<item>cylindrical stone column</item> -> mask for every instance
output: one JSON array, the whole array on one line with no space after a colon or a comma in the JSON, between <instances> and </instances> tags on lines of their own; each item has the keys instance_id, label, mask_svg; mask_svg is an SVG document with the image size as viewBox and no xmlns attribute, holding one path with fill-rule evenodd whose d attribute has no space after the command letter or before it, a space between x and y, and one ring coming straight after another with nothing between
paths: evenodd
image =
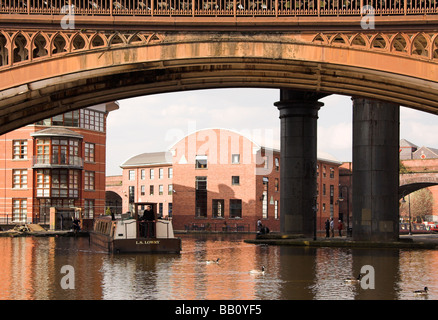
<instances>
[{"instance_id":1,"label":"cylindrical stone column","mask_svg":"<svg viewBox=\"0 0 438 320\"><path fill-rule=\"evenodd\" d=\"M398 200L399 174L399 105L391 103L361 98L352 98L353 102L353 235L354 241L397 241L399 233L399 204Z\"/></svg>"},{"instance_id":2,"label":"cylindrical stone column","mask_svg":"<svg viewBox=\"0 0 438 320\"><path fill-rule=\"evenodd\" d=\"M318 111L323 104L317 101L319 97L315 95L287 90L281 90L280 100L274 104L280 110L281 132L280 181L280 231L284 234L302 234L310 238L314 233L315 221L315 210L317 190L316 168L317 164L317 127Z\"/></svg>"}]
</instances>

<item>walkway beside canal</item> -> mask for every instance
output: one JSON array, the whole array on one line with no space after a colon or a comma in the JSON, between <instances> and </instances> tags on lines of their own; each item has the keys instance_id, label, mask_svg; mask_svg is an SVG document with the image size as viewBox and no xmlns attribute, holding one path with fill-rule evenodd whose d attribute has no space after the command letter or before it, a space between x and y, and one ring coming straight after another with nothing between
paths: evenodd
<instances>
[{"instance_id":1,"label":"walkway beside canal","mask_svg":"<svg viewBox=\"0 0 438 320\"><path fill-rule=\"evenodd\" d=\"M401 235L398 242L382 242L360 241L353 241L352 238L347 237L319 238L315 240L298 235L290 236L291 235L267 234L269 235L258 236L254 239L246 239L245 243L274 245L295 246L322 247L337 247L360 248L389 248L412 249L438 249L438 234Z\"/></svg>"}]
</instances>

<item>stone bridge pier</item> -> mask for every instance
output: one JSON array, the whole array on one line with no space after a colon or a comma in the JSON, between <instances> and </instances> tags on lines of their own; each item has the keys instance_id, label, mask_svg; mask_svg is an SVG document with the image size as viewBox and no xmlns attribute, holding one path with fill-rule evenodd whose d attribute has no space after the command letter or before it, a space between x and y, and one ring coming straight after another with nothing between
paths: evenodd
<instances>
[{"instance_id":1,"label":"stone bridge pier","mask_svg":"<svg viewBox=\"0 0 438 320\"><path fill-rule=\"evenodd\" d=\"M399 177L399 105L382 101L359 98L353 98L353 239L365 241L397 241L399 232L399 221L398 217L399 207L398 197Z\"/></svg>"},{"instance_id":2,"label":"stone bridge pier","mask_svg":"<svg viewBox=\"0 0 438 320\"><path fill-rule=\"evenodd\" d=\"M325 95L313 92L286 90L280 90L280 100L274 104L280 110L281 152L280 160L281 164L280 177L280 231L284 234L302 234L306 236L313 236L315 220L315 210L317 190L316 172L317 160L317 126L318 112L323 103L317 101Z\"/></svg>"},{"instance_id":3,"label":"stone bridge pier","mask_svg":"<svg viewBox=\"0 0 438 320\"><path fill-rule=\"evenodd\" d=\"M354 97L353 103L353 241L397 241L399 232L398 217L399 204L398 200L399 174L399 105L381 101ZM280 194L281 230L282 234L301 234L312 238L314 231L316 197L317 131L318 110L324 105L318 100L326 95L317 93L281 90L280 100L274 104L280 110L281 149Z\"/></svg>"}]
</instances>

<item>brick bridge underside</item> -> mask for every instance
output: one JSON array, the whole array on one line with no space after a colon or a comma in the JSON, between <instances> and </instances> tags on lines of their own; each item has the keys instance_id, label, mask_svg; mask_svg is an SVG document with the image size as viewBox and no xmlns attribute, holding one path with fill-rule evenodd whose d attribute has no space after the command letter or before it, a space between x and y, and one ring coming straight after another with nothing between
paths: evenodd
<instances>
[{"instance_id":1,"label":"brick bridge underside","mask_svg":"<svg viewBox=\"0 0 438 320\"><path fill-rule=\"evenodd\" d=\"M400 175L399 192L399 199L401 199L408 194L421 189L433 186L438 185L438 173L434 172L427 173L408 173Z\"/></svg>"},{"instance_id":2,"label":"brick bridge underside","mask_svg":"<svg viewBox=\"0 0 438 320\"><path fill-rule=\"evenodd\" d=\"M183 32L168 31L164 32L156 31L64 30L52 27L46 30L13 28L5 25L0 31L0 134L54 115L96 104L141 95L188 90L233 87L256 87L307 90L328 94L338 94L382 100L432 113L438 113L438 33L425 30L406 32L388 30L279 32L267 31L253 32L247 31L201 32L190 30Z\"/></svg>"}]
</instances>

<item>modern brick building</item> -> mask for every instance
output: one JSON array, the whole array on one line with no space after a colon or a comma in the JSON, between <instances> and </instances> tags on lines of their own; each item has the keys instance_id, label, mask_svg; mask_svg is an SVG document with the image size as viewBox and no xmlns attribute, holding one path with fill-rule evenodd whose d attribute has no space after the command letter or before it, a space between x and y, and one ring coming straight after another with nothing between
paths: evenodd
<instances>
[{"instance_id":1,"label":"modern brick building","mask_svg":"<svg viewBox=\"0 0 438 320\"><path fill-rule=\"evenodd\" d=\"M103 214L105 209L105 169L106 119L108 112L118 108L117 104L111 103L95 106L62 114L21 128L0 136L0 224L31 223L49 224L51 212L53 228L67 227L74 212L82 218L91 219L96 215Z\"/></svg>"},{"instance_id":2,"label":"modern brick building","mask_svg":"<svg viewBox=\"0 0 438 320\"><path fill-rule=\"evenodd\" d=\"M263 147L238 132L226 129L204 129L188 135L163 152L138 154L123 163L122 192L118 191L108 183L107 190L119 193L123 206L123 211L130 211L130 203L137 202L152 204L158 215L172 216L175 230L248 231L256 231L256 224L259 219L272 231L279 231L280 216L279 207L280 196L279 183L281 166L280 159L280 151ZM330 217L339 218L339 162L328 154L319 154L318 169L317 228L323 230L325 220ZM117 177L109 177L114 182Z\"/></svg>"}]
</instances>

